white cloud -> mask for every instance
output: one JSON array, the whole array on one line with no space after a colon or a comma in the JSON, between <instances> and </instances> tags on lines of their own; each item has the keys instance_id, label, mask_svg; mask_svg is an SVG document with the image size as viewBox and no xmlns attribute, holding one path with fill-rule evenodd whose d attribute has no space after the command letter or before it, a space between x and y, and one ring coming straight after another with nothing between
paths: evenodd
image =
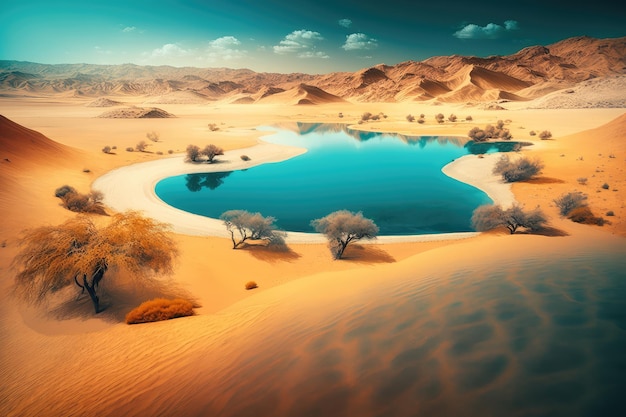
<instances>
[{"instance_id":1,"label":"white cloud","mask_svg":"<svg viewBox=\"0 0 626 417\"><path fill-rule=\"evenodd\" d=\"M366 50L378 47L377 40L369 37L365 34L361 33L354 33L346 36L346 40L342 48L347 51L352 50Z\"/></svg>"},{"instance_id":2,"label":"white cloud","mask_svg":"<svg viewBox=\"0 0 626 417\"><path fill-rule=\"evenodd\" d=\"M353 22L349 19L340 19L338 22L339 25L345 28L347 28L351 27L352 23Z\"/></svg>"},{"instance_id":3,"label":"white cloud","mask_svg":"<svg viewBox=\"0 0 626 417\"><path fill-rule=\"evenodd\" d=\"M121 31L127 33L136 31L138 29L134 26L129 26L127 27L126 27Z\"/></svg>"},{"instance_id":4,"label":"white cloud","mask_svg":"<svg viewBox=\"0 0 626 417\"><path fill-rule=\"evenodd\" d=\"M151 56L156 58L165 57L182 57L190 55L190 51L184 49L175 44L165 44L160 48L154 49L151 54Z\"/></svg>"},{"instance_id":5,"label":"white cloud","mask_svg":"<svg viewBox=\"0 0 626 417\"><path fill-rule=\"evenodd\" d=\"M285 38L278 43L280 44L273 47L274 52L278 54L301 53L314 49L315 43L324 39L320 33L307 30L297 30L285 36Z\"/></svg>"},{"instance_id":6,"label":"white cloud","mask_svg":"<svg viewBox=\"0 0 626 417\"><path fill-rule=\"evenodd\" d=\"M317 58L326 59L330 58L326 53L319 51L315 52L311 51L308 51L298 54L299 59L300 58Z\"/></svg>"},{"instance_id":7,"label":"white cloud","mask_svg":"<svg viewBox=\"0 0 626 417\"><path fill-rule=\"evenodd\" d=\"M242 44L236 37L230 36L224 36L209 42L208 54L211 60L215 60L219 59L224 60L234 60L242 58L247 55L247 51L237 48Z\"/></svg>"},{"instance_id":8,"label":"white cloud","mask_svg":"<svg viewBox=\"0 0 626 417\"><path fill-rule=\"evenodd\" d=\"M519 28L518 22L513 20L508 20L504 22L504 26L499 25L494 23L490 23L482 27L475 24L468 24L452 35L455 37L461 39L495 39L500 37L508 31L518 30Z\"/></svg>"}]
</instances>

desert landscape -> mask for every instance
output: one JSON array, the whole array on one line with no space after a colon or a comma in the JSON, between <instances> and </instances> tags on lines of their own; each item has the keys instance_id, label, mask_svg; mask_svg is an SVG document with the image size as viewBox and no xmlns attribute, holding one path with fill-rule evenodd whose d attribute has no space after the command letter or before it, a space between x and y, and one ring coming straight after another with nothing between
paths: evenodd
<instances>
[{"instance_id":1,"label":"desert landscape","mask_svg":"<svg viewBox=\"0 0 626 417\"><path fill-rule=\"evenodd\" d=\"M0 59L0 376L0 415L13 416L552 416L621 416L626 339L626 220L626 39L582 36L524 48L513 54L484 57L453 55L319 74L184 66L120 64L51 64ZM495 204L541 210L548 222L536 230L522 227L512 234L504 226L478 232L384 236L350 243L342 259L334 260L322 234L285 231L286 251L255 243L235 250L223 221L187 213L164 203L153 190L158 180L180 174L235 171L288 160L308 150L267 141L273 129L299 130L303 125L328 124L344 131L452 138L466 145L470 130L501 122L514 142L526 142L512 157L538 158L544 167L532 178L508 183L492 172L500 154L467 154L441 168L446 175L484 191ZM169 226L168 235L177 252L170 274L158 274L154 280L131 280L124 269L109 268L99 288L101 311L95 314L89 297L75 285L51 289L44 303L27 303L16 289L16 277L25 267L18 260L26 230L62 224L82 216L66 208L54 192L66 184L81 193L100 192L103 214L88 214L95 227L104 228L129 209ZM125 323L127 313L153 298L184 298L193 304L193 316L133 325ZM574 222L554 200L568 193L582 193L590 214ZM223 150L216 164L185 163L188 145L215 145ZM138 233L126 241L146 238Z\"/></svg>"}]
</instances>

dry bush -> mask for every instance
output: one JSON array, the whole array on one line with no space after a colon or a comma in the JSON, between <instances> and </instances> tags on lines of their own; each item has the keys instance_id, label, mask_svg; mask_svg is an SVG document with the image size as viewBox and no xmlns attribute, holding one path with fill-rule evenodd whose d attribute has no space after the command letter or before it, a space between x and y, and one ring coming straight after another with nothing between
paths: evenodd
<instances>
[{"instance_id":1,"label":"dry bush","mask_svg":"<svg viewBox=\"0 0 626 417\"><path fill-rule=\"evenodd\" d=\"M577 180L579 184L584 185L586 185L588 180L588 178L586 177L579 177Z\"/></svg>"},{"instance_id":2,"label":"dry bush","mask_svg":"<svg viewBox=\"0 0 626 417\"><path fill-rule=\"evenodd\" d=\"M415 121L415 117L413 115L409 114L406 116L406 120L409 122L413 122Z\"/></svg>"},{"instance_id":3,"label":"dry bush","mask_svg":"<svg viewBox=\"0 0 626 417\"><path fill-rule=\"evenodd\" d=\"M144 152L146 149L148 145L144 140L143 140L136 144L136 146L135 149L140 152Z\"/></svg>"},{"instance_id":4,"label":"dry bush","mask_svg":"<svg viewBox=\"0 0 626 417\"><path fill-rule=\"evenodd\" d=\"M553 201L559 209L562 216L566 216L573 210L577 208L584 207L588 204L586 202L587 196L580 192L570 192L560 196Z\"/></svg>"},{"instance_id":5,"label":"dry bush","mask_svg":"<svg viewBox=\"0 0 626 417\"><path fill-rule=\"evenodd\" d=\"M450 114L448 118L449 121L452 122L456 122L457 120L457 116L453 114Z\"/></svg>"},{"instance_id":6,"label":"dry bush","mask_svg":"<svg viewBox=\"0 0 626 417\"><path fill-rule=\"evenodd\" d=\"M223 149L215 145L211 144L208 144L200 153L206 156L209 163L213 163L214 157L220 155L224 155L224 153Z\"/></svg>"},{"instance_id":7,"label":"dry bush","mask_svg":"<svg viewBox=\"0 0 626 417\"><path fill-rule=\"evenodd\" d=\"M372 117L372 113L368 112L364 112L361 117L361 121L367 121L371 119Z\"/></svg>"},{"instance_id":8,"label":"dry bush","mask_svg":"<svg viewBox=\"0 0 626 417\"><path fill-rule=\"evenodd\" d=\"M134 324L161 321L166 320L194 315L193 307L193 303L183 299L171 299L157 298L143 303L139 306L132 310L127 314L125 319L127 324Z\"/></svg>"},{"instance_id":9,"label":"dry bush","mask_svg":"<svg viewBox=\"0 0 626 417\"><path fill-rule=\"evenodd\" d=\"M425 119L422 117L421 117L416 121L420 124L424 124L425 123Z\"/></svg>"},{"instance_id":10,"label":"dry bush","mask_svg":"<svg viewBox=\"0 0 626 417\"><path fill-rule=\"evenodd\" d=\"M188 162L196 162L198 159L201 153L200 148L196 145L191 145L190 143L186 149L186 159L184 159Z\"/></svg>"},{"instance_id":11,"label":"dry bush","mask_svg":"<svg viewBox=\"0 0 626 417\"><path fill-rule=\"evenodd\" d=\"M106 154L109 154L110 153L112 149L111 147L107 145L102 148L102 152Z\"/></svg>"},{"instance_id":12,"label":"dry bush","mask_svg":"<svg viewBox=\"0 0 626 417\"><path fill-rule=\"evenodd\" d=\"M570 211L568 218L573 221L578 223L587 224L593 224L601 226L606 222L602 217L596 217L588 206L581 206L583 207L578 207Z\"/></svg>"},{"instance_id":13,"label":"dry bush","mask_svg":"<svg viewBox=\"0 0 626 417\"><path fill-rule=\"evenodd\" d=\"M167 154L173 154L174 152L174 151L170 149L171 150L166 151L169 153Z\"/></svg>"},{"instance_id":14,"label":"dry bush","mask_svg":"<svg viewBox=\"0 0 626 417\"><path fill-rule=\"evenodd\" d=\"M127 147L126 150L128 152L133 152L134 150L135 149L131 147Z\"/></svg>"},{"instance_id":15,"label":"dry bush","mask_svg":"<svg viewBox=\"0 0 626 417\"><path fill-rule=\"evenodd\" d=\"M251 158L249 156L245 155L242 155L240 156L241 160L246 161L250 161Z\"/></svg>"},{"instance_id":16,"label":"dry bush","mask_svg":"<svg viewBox=\"0 0 626 417\"><path fill-rule=\"evenodd\" d=\"M542 140L546 140L551 138L552 137L552 133L550 131L544 130L539 135L540 139Z\"/></svg>"},{"instance_id":17,"label":"dry bush","mask_svg":"<svg viewBox=\"0 0 626 417\"><path fill-rule=\"evenodd\" d=\"M159 134L153 131L151 132L146 133L146 136L150 141L157 142L159 141Z\"/></svg>"},{"instance_id":18,"label":"dry bush","mask_svg":"<svg viewBox=\"0 0 626 417\"><path fill-rule=\"evenodd\" d=\"M601 187L606 190L608 190L610 187L608 183L604 183Z\"/></svg>"},{"instance_id":19,"label":"dry bush","mask_svg":"<svg viewBox=\"0 0 626 417\"><path fill-rule=\"evenodd\" d=\"M216 123L209 123L208 126L210 131L218 131L219 129L219 128Z\"/></svg>"},{"instance_id":20,"label":"dry bush","mask_svg":"<svg viewBox=\"0 0 626 417\"><path fill-rule=\"evenodd\" d=\"M435 119L437 122L438 123L444 123L445 116L441 113L439 113L435 115Z\"/></svg>"},{"instance_id":21,"label":"dry bush","mask_svg":"<svg viewBox=\"0 0 626 417\"><path fill-rule=\"evenodd\" d=\"M79 213L85 213L106 214L106 213L102 204L103 194L97 190L87 194L81 194L74 188L68 185L64 185L55 190L55 196L61 199L64 207L71 211Z\"/></svg>"},{"instance_id":22,"label":"dry bush","mask_svg":"<svg viewBox=\"0 0 626 417\"><path fill-rule=\"evenodd\" d=\"M344 116L342 112L339 112L338 115L339 118L343 118Z\"/></svg>"},{"instance_id":23,"label":"dry bush","mask_svg":"<svg viewBox=\"0 0 626 417\"><path fill-rule=\"evenodd\" d=\"M606 216L612 217L610 216L615 216L614 211L610 210L608 212L607 210Z\"/></svg>"},{"instance_id":24,"label":"dry bush","mask_svg":"<svg viewBox=\"0 0 626 417\"><path fill-rule=\"evenodd\" d=\"M536 132L533 130L532 129L529 133L530 136L536 136Z\"/></svg>"},{"instance_id":25,"label":"dry bush","mask_svg":"<svg viewBox=\"0 0 626 417\"><path fill-rule=\"evenodd\" d=\"M254 289L259 287L255 281L250 281L245 284L245 289L248 290Z\"/></svg>"},{"instance_id":26,"label":"dry bush","mask_svg":"<svg viewBox=\"0 0 626 417\"><path fill-rule=\"evenodd\" d=\"M484 205L477 208L473 213L471 220L472 226L478 231L486 231L501 227L505 227L509 230L510 234L514 234L519 227L525 228L533 232L535 232L543 228L547 221L543 212L538 208L526 212L521 206L516 204L506 210L498 205Z\"/></svg>"},{"instance_id":27,"label":"dry bush","mask_svg":"<svg viewBox=\"0 0 626 417\"><path fill-rule=\"evenodd\" d=\"M527 157L523 157L513 161L511 161L508 155L504 154L497 162L493 169L493 173L501 175L505 182L514 182L526 180L531 178L540 172L544 165L539 159L531 159Z\"/></svg>"},{"instance_id":28,"label":"dry bush","mask_svg":"<svg viewBox=\"0 0 626 417\"><path fill-rule=\"evenodd\" d=\"M472 121L473 119L474 118L470 115L469 114L466 118L467 121Z\"/></svg>"},{"instance_id":29,"label":"dry bush","mask_svg":"<svg viewBox=\"0 0 626 417\"><path fill-rule=\"evenodd\" d=\"M490 139L498 139L509 140L513 138L509 130L504 127L504 123L502 120L498 120L495 126L487 124L483 130L477 127L472 128L468 133L468 137L474 141L479 142L486 141Z\"/></svg>"}]
</instances>

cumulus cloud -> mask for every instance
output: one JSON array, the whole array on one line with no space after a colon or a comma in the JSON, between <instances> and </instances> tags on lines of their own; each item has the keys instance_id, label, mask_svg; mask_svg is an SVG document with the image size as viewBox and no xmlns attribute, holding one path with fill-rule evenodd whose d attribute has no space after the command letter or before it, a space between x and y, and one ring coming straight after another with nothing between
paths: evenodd
<instances>
[{"instance_id":1,"label":"cumulus cloud","mask_svg":"<svg viewBox=\"0 0 626 417\"><path fill-rule=\"evenodd\" d=\"M278 45L273 46L274 52L278 54L298 53L301 55L307 52L312 52L317 42L324 39L320 33L307 30L297 30L285 36L285 38L280 41Z\"/></svg>"},{"instance_id":2,"label":"cumulus cloud","mask_svg":"<svg viewBox=\"0 0 626 417\"><path fill-rule=\"evenodd\" d=\"M224 36L209 42L208 54L211 59L233 60L242 58L247 55L247 51L240 49L241 42L236 37L230 36Z\"/></svg>"},{"instance_id":3,"label":"cumulus cloud","mask_svg":"<svg viewBox=\"0 0 626 417\"><path fill-rule=\"evenodd\" d=\"M182 57L190 55L190 51L186 50L175 44L164 44L161 48L157 48L152 51L151 56L155 58L170 57Z\"/></svg>"},{"instance_id":4,"label":"cumulus cloud","mask_svg":"<svg viewBox=\"0 0 626 417\"><path fill-rule=\"evenodd\" d=\"M328 59L329 57L330 56L325 53L320 51L315 52L311 51L308 51L300 53L298 55L299 58L315 58Z\"/></svg>"},{"instance_id":5,"label":"cumulus cloud","mask_svg":"<svg viewBox=\"0 0 626 417\"><path fill-rule=\"evenodd\" d=\"M352 23L353 22L349 19L340 19L338 22L339 25L345 28L347 28L351 27Z\"/></svg>"},{"instance_id":6,"label":"cumulus cloud","mask_svg":"<svg viewBox=\"0 0 626 417\"><path fill-rule=\"evenodd\" d=\"M365 34L361 33L354 33L346 36L346 40L342 48L347 51L354 50L366 50L378 47L377 40L369 37Z\"/></svg>"},{"instance_id":7,"label":"cumulus cloud","mask_svg":"<svg viewBox=\"0 0 626 417\"><path fill-rule=\"evenodd\" d=\"M496 39L510 31L518 30L519 28L518 22L513 20L504 21L504 26L494 23L490 23L485 26L479 26L475 24L468 24L453 34L454 37L461 39Z\"/></svg>"}]
</instances>

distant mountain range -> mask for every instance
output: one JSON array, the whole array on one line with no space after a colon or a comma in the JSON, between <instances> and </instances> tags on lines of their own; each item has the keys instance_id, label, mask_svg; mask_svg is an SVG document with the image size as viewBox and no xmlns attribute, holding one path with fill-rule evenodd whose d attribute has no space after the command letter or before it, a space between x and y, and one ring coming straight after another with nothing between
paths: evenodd
<instances>
[{"instance_id":1,"label":"distant mountain range","mask_svg":"<svg viewBox=\"0 0 626 417\"><path fill-rule=\"evenodd\" d=\"M355 72L340 72L318 75L298 73L259 73L246 69L174 67L161 66L69 64L52 65L15 61L0 61L0 96L39 96L58 95L92 98L104 97L145 96L148 103L206 103L211 102L246 103L317 104L342 101L363 102L439 101L452 103L531 100L558 90L573 87L583 81L626 74L626 37L610 39L599 39L588 37L577 37L564 40L551 45L527 47L512 55L483 58L457 55L434 57L419 62L407 61L392 66L381 64Z\"/></svg>"}]
</instances>

